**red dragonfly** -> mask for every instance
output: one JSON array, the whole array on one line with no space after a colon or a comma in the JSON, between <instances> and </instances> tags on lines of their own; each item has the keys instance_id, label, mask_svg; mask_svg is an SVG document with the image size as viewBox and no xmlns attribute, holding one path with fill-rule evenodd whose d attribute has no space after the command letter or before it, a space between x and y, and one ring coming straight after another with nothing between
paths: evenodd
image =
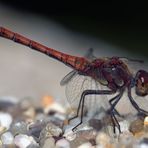
<instances>
[{"instance_id":1,"label":"red dragonfly","mask_svg":"<svg viewBox=\"0 0 148 148\"><path fill-rule=\"evenodd\" d=\"M115 133L115 127L116 125L119 130L120 133L121 131L120 126L115 115L115 113L119 115L120 115L116 109L115 108L118 103L122 97L125 90L126 88L128 91L128 96L129 100L133 106L138 112L139 113L145 116L148 115L148 112L139 107L135 100L134 99L131 94L131 90L134 86L135 87L136 95L141 96L146 96L148 93L148 72L144 70L139 70L137 71L135 77L133 74L130 70L128 66L128 65L121 59L125 57L116 57L98 58L92 57L93 60L89 60L89 58L85 57L79 57L70 55L57 51L54 49L45 46L39 43L29 39L17 33L15 33L5 28L1 27L0 28L0 36L14 41L15 42L22 44L47 55L59 61L72 68L74 70L71 72L66 76L64 78L61 82L61 86L67 83L77 74L78 74L85 77L89 77L93 79L93 80L103 86L105 86L109 89L104 90L94 89L87 89L83 91L79 100L76 116L73 117L69 119L69 121L77 117L79 117L78 116L80 112L81 118L80 123L76 125L73 129L77 128L80 124L82 124L84 108L85 101L86 96L91 95L111 95L117 93L117 95L109 100L110 106L108 112L110 115L113 122L114 130ZM127 60L138 61L136 62L141 62L143 61L134 60L126 58Z\"/></svg>"}]
</instances>

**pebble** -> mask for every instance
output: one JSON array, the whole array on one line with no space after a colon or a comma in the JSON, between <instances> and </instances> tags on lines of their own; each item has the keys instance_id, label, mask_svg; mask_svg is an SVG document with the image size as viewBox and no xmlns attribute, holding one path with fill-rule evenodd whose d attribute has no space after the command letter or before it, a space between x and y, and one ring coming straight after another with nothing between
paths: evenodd
<instances>
[{"instance_id":1,"label":"pebble","mask_svg":"<svg viewBox=\"0 0 148 148\"><path fill-rule=\"evenodd\" d=\"M85 142L87 143L84 143L77 147L80 148L92 148L92 144L89 142Z\"/></svg>"},{"instance_id":2,"label":"pebble","mask_svg":"<svg viewBox=\"0 0 148 148\"><path fill-rule=\"evenodd\" d=\"M10 126L13 120L12 116L9 114L4 112L0 112L0 126L2 127L6 127L4 128L9 129Z\"/></svg>"},{"instance_id":3,"label":"pebble","mask_svg":"<svg viewBox=\"0 0 148 148\"><path fill-rule=\"evenodd\" d=\"M28 129L27 125L28 127L27 123L26 123L23 121L14 121L10 128L11 133L15 136L15 135L20 134L27 134L28 133Z\"/></svg>"},{"instance_id":4,"label":"pebble","mask_svg":"<svg viewBox=\"0 0 148 148\"><path fill-rule=\"evenodd\" d=\"M144 120L144 126L148 126L148 116L146 116Z\"/></svg>"},{"instance_id":5,"label":"pebble","mask_svg":"<svg viewBox=\"0 0 148 148\"><path fill-rule=\"evenodd\" d=\"M44 143L40 146L43 148L50 148L48 147L52 148L55 148L55 142L54 138L50 137L50 138L45 139Z\"/></svg>"},{"instance_id":6,"label":"pebble","mask_svg":"<svg viewBox=\"0 0 148 148\"><path fill-rule=\"evenodd\" d=\"M60 104L54 101L56 100L52 99L54 98L50 96L44 96L42 99L42 104L44 111L45 114L48 114L49 112L53 112L52 111L61 113L65 114L66 112L65 108Z\"/></svg>"},{"instance_id":7,"label":"pebble","mask_svg":"<svg viewBox=\"0 0 148 148\"><path fill-rule=\"evenodd\" d=\"M54 136L58 137L62 132L62 129L50 122L46 125L46 126L41 132L41 136L42 134L45 135L50 136Z\"/></svg>"},{"instance_id":8,"label":"pebble","mask_svg":"<svg viewBox=\"0 0 148 148\"><path fill-rule=\"evenodd\" d=\"M104 147L108 147L106 146L110 145L111 141L111 138L106 134L102 132L99 132L97 136L96 137L96 144L99 145L103 146Z\"/></svg>"},{"instance_id":9,"label":"pebble","mask_svg":"<svg viewBox=\"0 0 148 148\"><path fill-rule=\"evenodd\" d=\"M133 134L137 134L143 131L144 129L144 124L143 120L142 120L138 118L138 119L135 120L130 124L129 131L133 133Z\"/></svg>"},{"instance_id":10,"label":"pebble","mask_svg":"<svg viewBox=\"0 0 148 148\"><path fill-rule=\"evenodd\" d=\"M40 136L39 139L40 145L42 145L44 143L45 139L53 137L57 137L61 135L62 133L62 129L50 122L43 128L44 129L40 132Z\"/></svg>"},{"instance_id":11,"label":"pebble","mask_svg":"<svg viewBox=\"0 0 148 148\"><path fill-rule=\"evenodd\" d=\"M27 118L34 119L35 117L35 111L34 107L30 106L32 107L29 107L28 109L23 112L23 115L27 117Z\"/></svg>"},{"instance_id":12,"label":"pebble","mask_svg":"<svg viewBox=\"0 0 148 148\"><path fill-rule=\"evenodd\" d=\"M47 114L50 112L55 111L53 112L58 112L64 114L66 111L61 105L57 103L52 103L54 104L51 104L45 108L44 109L44 113Z\"/></svg>"},{"instance_id":13,"label":"pebble","mask_svg":"<svg viewBox=\"0 0 148 148\"><path fill-rule=\"evenodd\" d=\"M1 137L2 144L9 145L9 144L13 144L14 138L11 132L6 132L2 134Z\"/></svg>"},{"instance_id":14,"label":"pebble","mask_svg":"<svg viewBox=\"0 0 148 148\"><path fill-rule=\"evenodd\" d=\"M65 139L61 139L57 141L56 144L56 148L70 148L70 143Z\"/></svg>"},{"instance_id":15,"label":"pebble","mask_svg":"<svg viewBox=\"0 0 148 148\"><path fill-rule=\"evenodd\" d=\"M66 126L65 133L64 131L63 138L64 136L67 140L72 141L76 138L76 133L72 131L72 128L74 128L70 126Z\"/></svg>"},{"instance_id":16,"label":"pebble","mask_svg":"<svg viewBox=\"0 0 148 148\"><path fill-rule=\"evenodd\" d=\"M30 144L36 145L36 143L34 139L33 138L33 137L22 134L18 134L20 135L15 136L14 141L15 145L21 148L26 148L30 145L32 145Z\"/></svg>"},{"instance_id":17,"label":"pebble","mask_svg":"<svg viewBox=\"0 0 148 148\"><path fill-rule=\"evenodd\" d=\"M120 144L122 144L126 146L126 147L130 147L134 141L134 137L132 133L128 131L127 131L125 132L124 132L120 134L118 139Z\"/></svg>"},{"instance_id":18,"label":"pebble","mask_svg":"<svg viewBox=\"0 0 148 148\"><path fill-rule=\"evenodd\" d=\"M29 135L32 135L36 140L37 142L39 139L39 137L42 130L46 125L46 123L44 121L40 120L39 120L34 123L30 123L32 124L28 125Z\"/></svg>"},{"instance_id":19,"label":"pebble","mask_svg":"<svg viewBox=\"0 0 148 148\"><path fill-rule=\"evenodd\" d=\"M129 131L129 129L130 123L126 120L121 121L119 122L120 126L121 132L125 132Z\"/></svg>"},{"instance_id":20,"label":"pebble","mask_svg":"<svg viewBox=\"0 0 148 148\"><path fill-rule=\"evenodd\" d=\"M133 143L133 148L148 148L148 138L144 138L144 139L137 141L139 142Z\"/></svg>"},{"instance_id":21,"label":"pebble","mask_svg":"<svg viewBox=\"0 0 148 148\"><path fill-rule=\"evenodd\" d=\"M91 126L98 131L102 129L103 127L102 121L100 120L95 119L91 119L89 122L89 126Z\"/></svg>"}]
</instances>

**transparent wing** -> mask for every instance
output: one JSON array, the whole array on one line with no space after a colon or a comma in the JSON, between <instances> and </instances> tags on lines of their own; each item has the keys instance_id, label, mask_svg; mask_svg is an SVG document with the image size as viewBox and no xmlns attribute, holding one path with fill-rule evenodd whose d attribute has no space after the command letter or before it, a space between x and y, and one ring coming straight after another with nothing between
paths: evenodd
<instances>
[{"instance_id":1,"label":"transparent wing","mask_svg":"<svg viewBox=\"0 0 148 148\"><path fill-rule=\"evenodd\" d=\"M61 80L60 85L62 86L68 83L78 72L75 70L73 70L70 72Z\"/></svg>"},{"instance_id":2,"label":"transparent wing","mask_svg":"<svg viewBox=\"0 0 148 148\"><path fill-rule=\"evenodd\" d=\"M90 77L77 74L75 77L74 77L67 83L65 91L67 99L72 108L73 108L77 109L81 96L84 90L90 89L95 90L102 90L102 88L101 84ZM89 113L92 114L96 112L97 111L99 111L100 107L104 107L105 109L109 108L109 106L107 98L106 99L105 95L89 95L85 97L85 101L84 105L86 110L88 111L89 109Z\"/></svg>"}]
</instances>

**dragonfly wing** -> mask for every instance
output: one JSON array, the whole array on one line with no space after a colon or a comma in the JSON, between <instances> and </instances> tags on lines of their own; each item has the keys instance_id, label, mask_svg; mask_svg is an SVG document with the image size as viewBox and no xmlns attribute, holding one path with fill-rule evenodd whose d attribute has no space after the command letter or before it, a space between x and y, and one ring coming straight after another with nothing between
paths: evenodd
<instances>
[{"instance_id":1,"label":"dragonfly wing","mask_svg":"<svg viewBox=\"0 0 148 148\"><path fill-rule=\"evenodd\" d=\"M68 83L78 72L75 70L73 70L70 72L61 80L60 85L62 86Z\"/></svg>"},{"instance_id":2,"label":"dragonfly wing","mask_svg":"<svg viewBox=\"0 0 148 148\"><path fill-rule=\"evenodd\" d=\"M76 76L71 79L72 80L68 82L66 86L66 90L65 91L68 102L73 109L77 109L81 96L83 92L84 91L88 89L95 90L102 90L102 85L98 82L97 82L93 79L90 77L77 74ZM101 96L97 95L87 95L85 101L84 105L86 110L93 114L95 112L100 108L101 105L106 106L106 104L108 104L108 100L104 98L106 98L106 96L105 95ZM103 102L107 100L107 103L105 102Z\"/></svg>"},{"instance_id":3,"label":"dragonfly wing","mask_svg":"<svg viewBox=\"0 0 148 148\"><path fill-rule=\"evenodd\" d=\"M98 57L95 57L93 53L94 53L94 52L93 48L89 48L87 52L84 57L85 57L89 60L92 61Z\"/></svg>"}]
</instances>

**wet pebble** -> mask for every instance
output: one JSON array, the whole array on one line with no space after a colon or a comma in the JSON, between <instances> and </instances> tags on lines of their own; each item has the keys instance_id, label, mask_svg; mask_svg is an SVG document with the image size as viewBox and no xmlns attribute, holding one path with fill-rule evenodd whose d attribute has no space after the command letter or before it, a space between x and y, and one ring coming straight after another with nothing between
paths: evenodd
<instances>
[{"instance_id":1,"label":"wet pebble","mask_svg":"<svg viewBox=\"0 0 148 148\"><path fill-rule=\"evenodd\" d=\"M65 126L65 133L64 131L63 138L64 136L67 140L72 141L76 138L76 133L72 131L72 128L74 127L69 126Z\"/></svg>"},{"instance_id":2,"label":"wet pebble","mask_svg":"<svg viewBox=\"0 0 148 148\"><path fill-rule=\"evenodd\" d=\"M130 123L126 120L121 121L119 122L121 130L121 132L125 132L129 131L129 129Z\"/></svg>"},{"instance_id":3,"label":"wet pebble","mask_svg":"<svg viewBox=\"0 0 148 148\"><path fill-rule=\"evenodd\" d=\"M89 142L85 142L87 143L84 143L77 147L80 148L92 148L92 144Z\"/></svg>"},{"instance_id":4,"label":"wet pebble","mask_svg":"<svg viewBox=\"0 0 148 148\"><path fill-rule=\"evenodd\" d=\"M44 96L42 99L42 104L44 111L45 114L47 114L54 111L55 112L57 112L65 114L66 112L65 108L63 106L56 102L55 101L51 96Z\"/></svg>"},{"instance_id":5,"label":"wet pebble","mask_svg":"<svg viewBox=\"0 0 148 148\"><path fill-rule=\"evenodd\" d=\"M2 112L0 112L0 126L5 128L8 129L9 129L10 126L13 120L12 116L8 113Z\"/></svg>"},{"instance_id":6,"label":"wet pebble","mask_svg":"<svg viewBox=\"0 0 148 148\"><path fill-rule=\"evenodd\" d=\"M34 141L33 137L22 134L18 134L20 135L15 136L14 141L15 145L21 148L26 148L30 145L32 144L33 145L37 145L35 139Z\"/></svg>"},{"instance_id":7,"label":"wet pebble","mask_svg":"<svg viewBox=\"0 0 148 148\"><path fill-rule=\"evenodd\" d=\"M50 148L48 147L53 148L55 148L55 139L51 137L46 139L45 139L44 143L40 145L41 147L42 148Z\"/></svg>"},{"instance_id":8,"label":"wet pebble","mask_svg":"<svg viewBox=\"0 0 148 148\"><path fill-rule=\"evenodd\" d=\"M119 139L118 139L120 144L126 146L127 147L131 147L133 142L134 142L134 137L132 133L127 131L125 132L124 132L119 135Z\"/></svg>"},{"instance_id":9,"label":"wet pebble","mask_svg":"<svg viewBox=\"0 0 148 148\"><path fill-rule=\"evenodd\" d=\"M28 132L28 127L27 123L26 123L23 121L14 121L10 128L10 130L13 135L22 134L27 134Z\"/></svg>"},{"instance_id":10,"label":"wet pebble","mask_svg":"<svg viewBox=\"0 0 148 148\"><path fill-rule=\"evenodd\" d=\"M43 129L40 134L39 141L40 139L40 142L41 146L43 142L44 144L44 142L47 138L56 137L60 136L62 133L62 129L50 122L43 128Z\"/></svg>"},{"instance_id":11,"label":"wet pebble","mask_svg":"<svg viewBox=\"0 0 148 148\"><path fill-rule=\"evenodd\" d=\"M29 132L28 130L29 135L32 135L36 140L37 142L39 139L39 137L42 130L46 125L46 122L42 121L43 120L39 120L34 123L30 123L32 124L28 125L28 128Z\"/></svg>"},{"instance_id":12,"label":"wet pebble","mask_svg":"<svg viewBox=\"0 0 148 148\"><path fill-rule=\"evenodd\" d=\"M134 135L139 133L143 131L144 129L144 124L143 120L142 120L138 118L138 119L135 120L130 124L129 131L133 133Z\"/></svg>"},{"instance_id":13,"label":"wet pebble","mask_svg":"<svg viewBox=\"0 0 148 148\"><path fill-rule=\"evenodd\" d=\"M57 141L56 144L56 148L70 148L70 143L65 139L61 139Z\"/></svg>"},{"instance_id":14,"label":"wet pebble","mask_svg":"<svg viewBox=\"0 0 148 148\"><path fill-rule=\"evenodd\" d=\"M13 144L14 138L14 137L11 132L6 132L2 134L1 137L2 144L7 145Z\"/></svg>"},{"instance_id":15,"label":"wet pebble","mask_svg":"<svg viewBox=\"0 0 148 148\"><path fill-rule=\"evenodd\" d=\"M100 132L99 132L96 137L96 144L101 146L104 147L108 147L111 143L111 139L106 133Z\"/></svg>"},{"instance_id":16,"label":"wet pebble","mask_svg":"<svg viewBox=\"0 0 148 148\"><path fill-rule=\"evenodd\" d=\"M148 138L143 138L143 139L138 141L138 142L133 144L133 147L136 148L148 148Z\"/></svg>"}]
</instances>

